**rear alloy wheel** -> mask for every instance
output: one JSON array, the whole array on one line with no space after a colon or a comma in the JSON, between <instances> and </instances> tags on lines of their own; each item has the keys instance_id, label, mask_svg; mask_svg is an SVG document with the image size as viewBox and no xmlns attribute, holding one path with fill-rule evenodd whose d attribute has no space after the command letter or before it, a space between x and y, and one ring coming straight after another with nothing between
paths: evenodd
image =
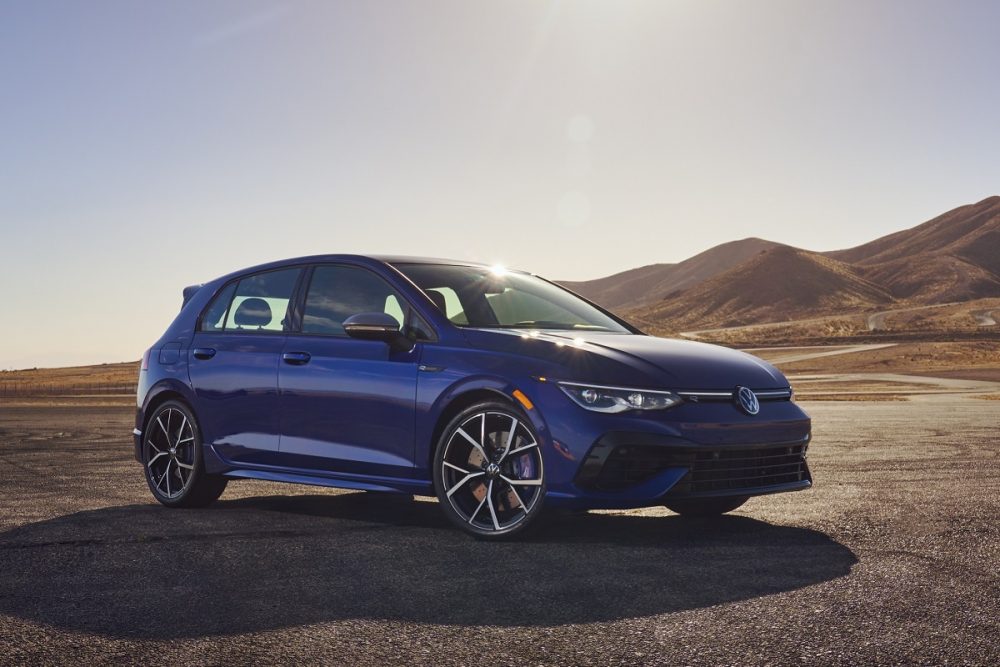
<instances>
[{"instance_id":1,"label":"rear alloy wheel","mask_svg":"<svg viewBox=\"0 0 1000 667\"><path fill-rule=\"evenodd\" d=\"M445 513L457 526L479 538L492 539L506 537L525 529L541 510L545 493L544 474L541 448L531 425L523 415L503 403L481 403L462 412L446 428L437 447L434 466L435 490Z\"/></svg>"},{"instance_id":2,"label":"rear alloy wheel","mask_svg":"<svg viewBox=\"0 0 1000 667\"><path fill-rule=\"evenodd\" d=\"M686 517L708 517L717 516L736 509L740 507L748 501L750 497L723 497L721 498L686 499L678 499L665 503L666 507L676 513Z\"/></svg>"},{"instance_id":3,"label":"rear alloy wheel","mask_svg":"<svg viewBox=\"0 0 1000 667\"><path fill-rule=\"evenodd\" d=\"M191 410L184 404L177 401L168 401L158 407L148 421L143 435L142 456L147 483L155 498L161 503L170 507L199 507L207 505L219 498L228 484L224 477L205 474L202 456L200 432Z\"/></svg>"}]
</instances>

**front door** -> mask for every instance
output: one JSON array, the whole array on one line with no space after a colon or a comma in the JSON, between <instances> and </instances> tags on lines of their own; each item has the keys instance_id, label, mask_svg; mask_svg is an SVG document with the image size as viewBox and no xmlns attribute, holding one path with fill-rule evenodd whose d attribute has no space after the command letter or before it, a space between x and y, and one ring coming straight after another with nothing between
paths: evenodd
<instances>
[{"instance_id":1,"label":"front door","mask_svg":"<svg viewBox=\"0 0 1000 667\"><path fill-rule=\"evenodd\" d=\"M359 340L348 337L341 324L349 316L365 312L386 312L396 317L402 327L407 307L402 298L382 277L367 268L350 265L321 265L314 268L303 307L301 331L287 336L278 373L281 398L281 456L284 466L373 475L408 476L413 471L416 382L421 343L408 352L393 351L384 342Z\"/></svg>"}]
</instances>

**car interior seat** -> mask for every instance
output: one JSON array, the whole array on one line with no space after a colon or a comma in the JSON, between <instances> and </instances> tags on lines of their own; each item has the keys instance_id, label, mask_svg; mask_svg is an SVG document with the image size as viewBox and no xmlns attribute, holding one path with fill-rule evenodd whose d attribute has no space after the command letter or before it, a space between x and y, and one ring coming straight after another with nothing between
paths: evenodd
<instances>
[{"instance_id":1,"label":"car interior seat","mask_svg":"<svg viewBox=\"0 0 1000 667\"><path fill-rule=\"evenodd\" d=\"M441 292L431 289L433 290L427 290L426 293L441 312L447 316L447 310L446 301L444 296Z\"/></svg>"},{"instance_id":2,"label":"car interior seat","mask_svg":"<svg viewBox=\"0 0 1000 667\"><path fill-rule=\"evenodd\" d=\"M272 312L270 306L264 299L254 297L248 298L241 302L234 315L234 319L237 329L256 326L258 330L270 324L272 320Z\"/></svg>"}]
</instances>

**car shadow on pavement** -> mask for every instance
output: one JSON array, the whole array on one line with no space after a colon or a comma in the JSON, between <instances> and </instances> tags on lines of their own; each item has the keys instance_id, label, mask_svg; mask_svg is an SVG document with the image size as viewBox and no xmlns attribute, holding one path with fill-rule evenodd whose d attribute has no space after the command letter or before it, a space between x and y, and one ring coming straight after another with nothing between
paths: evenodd
<instances>
[{"instance_id":1,"label":"car shadow on pavement","mask_svg":"<svg viewBox=\"0 0 1000 667\"><path fill-rule=\"evenodd\" d=\"M118 637L165 639L256 632L342 619L398 620L445 625L543 626L616 620L687 610L793 590L847 575L858 560L849 549L816 530L774 525L743 516L725 516L711 521L665 516L548 513L529 537L499 544L476 541L451 527L435 503L364 493L336 495L274 496L224 500L205 510L169 510L150 503L86 511L19 527L0 535L0 613L66 629Z\"/></svg>"}]
</instances>

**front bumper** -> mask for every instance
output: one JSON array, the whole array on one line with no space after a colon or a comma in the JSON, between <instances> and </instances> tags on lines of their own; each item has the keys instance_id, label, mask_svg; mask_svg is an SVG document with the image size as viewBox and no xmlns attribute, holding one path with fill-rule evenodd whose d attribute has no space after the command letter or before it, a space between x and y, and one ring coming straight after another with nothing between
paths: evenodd
<instances>
[{"instance_id":1,"label":"front bumper","mask_svg":"<svg viewBox=\"0 0 1000 667\"><path fill-rule=\"evenodd\" d=\"M591 448L581 465L574 481L578 493L555 499L557 504L591 508L624 508L660 505L673 499L690 498L753 496L807 489L812 486L812 476L806 460L810 435L788 441L747 444L703 445L678 438L646 433L610 432L601 437Z\"/></svg>"}]
</instances>

